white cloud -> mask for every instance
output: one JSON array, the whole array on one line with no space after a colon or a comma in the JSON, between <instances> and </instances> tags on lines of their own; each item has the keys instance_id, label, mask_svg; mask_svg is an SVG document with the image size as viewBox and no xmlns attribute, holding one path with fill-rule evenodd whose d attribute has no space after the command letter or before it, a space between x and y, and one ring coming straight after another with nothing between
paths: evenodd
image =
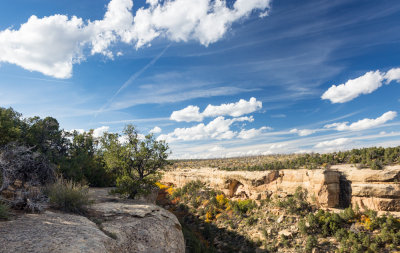
<instances>
[{"instance_id":1,"label":"white cloud","mask_svg":"<svg viewBox=\"0 0 400 253\"><path fill-rule=\"evenodd\" d=\"M132 40L129 35L129 31L132 27L134 18L131 11L133 4L132 0L111 0L108 5L107 10L102 20L97 20L88 24L87 29L92 33L91 42L92 47L91 52L92 55L98 53L102 54L110 58L113 58L113 53L108 49L110 45L120 40L126 43L130 43Z\"/></svg>"},{"instance_id":2,"label":"white cloud","mask_svg":"<svg viewBox=\"0 0 400 253\"><path fill-rule=\"evenodd\" d=\"M85 131L84 129L74 129L67 131L71 133L72 133L76 131L78 134L82 134L86 132Z\"/></svg>"},{"instance_id":3,"label":"white cloud","mask_svg":"<svg viewBox=\"0 0 400 253\"><path fill-rule=\"evenodd\" d=\"M207 124L201 123L192 127L186 128L176 128L172 133L160 135L157 139L160 140L165 140L168 142L172 142L178 140L188 141L210 139L215 139L219 140L224 139L231 139L235 137L238 133L231 131L230 127L233 123L246 121L250 122L254 121L253 117L243 117L230 119L226 119L221 116L216 118Z\"/></svg>"},{"instance_id":4,"label":"white cloud","mask_svg":"<svg viewBox=\"0 0 400 253\"><path fill-rule=\"evenodd\" d=\"M268 130L272 128L268 127L265 126L258 129L253 128L248 130L246 130L244 129L239 132L238 137L238 138L245 139L251 139L256 137L260 135L264 130Z\"/></svg>"},{"instance_id":5,"label":"white cloud","mask_svg":"<svg viewBox=\"0 0 400 253\"><path fill-rule=\"evenodd\" d=\"M109 128L109 126L101 126L101 127L94 129L93 133L93 137L99 138L97 137L102 137L105 132L108 132Z\"/></svg>"},{"instance_id":6,"label":"white cloud","mask_svg":"<svg viewBox=\"0 0 400 253\"><path fill-rule=\"evenodd\" d=\"M388 111L379 117L375 119L371 119L367 118L360 120L349 125L349 122L334 123L323 126L326 128L333 128L339 131L347 131L345 130L356 131L363 130L371 128L382 125L388 121L392 120L397 116L397 112L393 111Z\"/></svg>"},{"instance_id":7,"label":"white cloud","mask_svg":"<svg viewBox=\"0 0 400 253\"><path fill-rule=\"evenodd\" d=\"M158 126L154 127L151 131L150 129L150 133L152 133L157 134L162 132L162 129L159 127Z\"/></svg>"},{"instance_id":8,"label":"white cloud","mask_svg":"<svg viewBox=\"0 0 400 253\"><path fill-rule=\"evenodd\" d=\"M122 144L124 144L128 143L129 139L127 135L121 135L118 137L118 141ZM145 135L139 133L138 135L138 139L140 140L144 140L145 139Z\"/></svg>"},{"instance_id":9,"label":"white cloud","mask_svg":"<svg viewBox=\"0 0 400 253\"><path fill-rule=\"evenodd\" d=\"M295 129L290 130L289 132L292 133L296 133L300 136L307 136L312 134L316 132L317 132L317 130L307 129L302 129L300 130L295 128Z\"/></svg>"},{"instance_id":10,"label":"white cloud","mask_svg":"<svg viewBox=\"0 0 400 253\"><path fill-rule=\"evenodd\" d=\"M165 37L173 41L182 41L195 40L206 46L217 41L222 38L230 27L232 23L249 15L255 10L264 11L269 8L270 0L238 0L234 3L233 8L227 7L226 2L221 0L212 1L210 0L176 0L174 1L166 1L162 3L156 3L156 1L148 1L151 5L150 8L140 8L136 13L134 20L134 24L130 32L130 36L136 40L136 47L138 48L148 44L157 37Z\"/></svg>"},{"instance_id":11,"label":"white cloud","mask_svg":"<svg viewBox=\"0 0 400 253\"><path fill-rule=\"evenodd\" d=\"M382 73L379 71L370 71L362 76L355 79L348 80L345 84L341 84L337 86L333 85L323 94L321 98L330 100L333 103L344 103L352 100L362 94L367 94L371 93L377 89L382 86L382 82L384 78Z\"/></svg>"},{"instance_id":12,"label":"white cloud","mask_svg":"<svg viewBox=\"0 0 400 253\"><path fill-rule=\"evenodd\" d=\"M393 81L396 81L400 83L400 68L391 68L387 73L383 73L378 70L368 72L362 76L355 79L348 80L345 84L341 84L337 86L333 85L320 97L323 99L327 99L334 103L344 103L350 101L359 96L363 94L369 94L381 87L384 80L386 80L386 85Z\"/></svg>"},{"instance_id":13,"label":"white cloud","mask_svg":"<svg viewBox=\"0 0 400 253\"><path fill-rule=\"evenodd\" d=\"M394 80L398 82L399 84L400 82L400 68L394 68L390 70L385 74L386 84L387 82L387 84L393 81Z\"/></svg>"},{"instance_id":14,"label":"white cloud","mask_svg":"<svg viewBox=\"0 0 400 253\"><path fill-rule=\"evenodd\" d=\"M109 126L101 126L101 127L94 129L93 130L93 137L97 138L102 137L104 133L109 131ZM82 134L90 131L86 131L83 129L73 129L68 131L68 132L73 133L75 130L78 134Z\"/></svg>"},{"instance_id":15,"label":"white cloud","mask_svg":"<svg viewBox=\"0 0 400 253\"><path fill-rule=\"evenodd\" d=\"M118 137L118 141L122 144L124 144L128 143L128 136L126 135L122 135Z\"/></svg>"},{"instance_id":16,"label":"white cloud","mask_svg":"<svg viewBox=\"0 0 400 253\"><path fill-rule=\"evenodd\" d=\"M314 146L317 148L326 148L337 147L345 145L350 143L351 141L351 139L347 138L341 138L337 139L329 141L324 141L319 143Z\"/></svg>"},{"instance_id":17,"label":"white cloud","mask_svg":"<svg viewBox=\"0 0 400 253\"><path fill-rule=\"evenodd\" d=\"M39 18L35 16L31 16L26 23L22 24L19 30L13 30L9 28L0 32L0 62L6 62L17 65L31 71L37 71L49 76L60 78L67 78L71 77L73 64L78 63L84 58L82 51L82 46L90 39L90 34L85 28L83 20L74 16L70 18L64 15L55 15L50 17Z\"/></svg>"},{"instance_id":18,"label":"white cloud","mask_svg":"<svg viewBox=\"0 0 400 253\"><path fill-rule=\"evenodd\" d=\"M179 122L185 121L186 122L190 122L194 121L199 122L203 120L203 115L199 112L200 108L196 106L190 105L189 106L181 110L177 111L175 111L171 114L170 119Z\"/></svg>"},{"instance_id":19,"label":"white cloud","mask_svg":"<svg viewBox=\"0 0 400 253\"><path fill-rule=\"evenodd\" d=\"M37 71L56 78L68 78L72 76L73 65L80 62L86 58L83 52L87 46L92 54L102 54L112 59L114 55L110 47L119 42L133 44L138 48L146 45L150 45L151 41L158 37L162 37L172 41L182 41L195 40L206 46L221 39L229 29L232 23L248 16L254 11L267 12L271 0L236 0L232 8L228 7L225 1L221 0L172 0L168 1L146 0L147 6L139 8L135 14L132 14L133 0L111 0L108 5L103 20L87 21L75 16L70 17L57 14L46 17L39 18L33 15L17 29L8 28L0 32L0 62L6 62L17 65L30 71Z\"/></svg>"},{"instance_id":20,"label":"white cloud","mask_svg":"<svg viewBox=\"0 0 400 253\"><path fill-rule=\"evenodd\" d=\"M214 146L208 150L206 151L215 152L220 152L225 150L225 148L221 146Z\"/></svg>"},{"instance_id":21,"label":"white cloud","mask_svg":"<svg viewBox=\"0 0 400 253\"><path fill-rule=\"evenodd\" d=\"M200 108L197 106L190 105L183 109L178 111L175 111L171 114L170 119L180 122L184 121L186 122L190 122L194 121L198 122L202 121L206 117L211 117L224 116L228 115L233 117L237 117L254 112L262 108L262 102L258 101L253 97L248 100L241 99L237 102L233 103L223 104L216 106L209 104L204 111L200 114Z\"/></svg>"},{"instance_id":22,"label":"white cloud","mask_svg":"<svg viewBox=\"0 0 400 253\"><path fill-rule=\"evenodd\" d=\"M220 106L208 105L202 114L206 117L224 116L227 115L235 117L237 117L254 112L262 108L262 102L257 100L257 99L253 97L248 101L241 99L236 103L222 104Z\"/></svg>"}]
</instances>

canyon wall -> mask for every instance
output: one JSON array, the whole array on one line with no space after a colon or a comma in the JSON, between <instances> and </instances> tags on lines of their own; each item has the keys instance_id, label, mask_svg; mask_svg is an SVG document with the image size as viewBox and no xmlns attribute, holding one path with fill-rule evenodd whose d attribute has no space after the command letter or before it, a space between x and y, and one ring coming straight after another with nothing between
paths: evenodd
<instances>
[{"instance_id":1,"label":"canyon wall","mask_svg":"<svg viewBox=\"0 0 400 253\"><path fill-rule=\"evenodd\" d=\"M328 169L306 170L307 169L271 171L225 171L212 168L186 169L182 168L165 172L162 181L165 183L172 183L177 187L181 187L187 183L194 180L199 180L211 187L222 191L227 195L233 198L239 198L262 199L273 195L277 195L281 197L294 194L297 188L300 187L307 190L309 201L314 202L321 207L329 208L340 207L346 207L352 204L357 205L362 209L366 208L381 211L400 211L400 166L389 166L383 170L358 169L350 165L338 165Z\"/></svg>"}]
</instances>

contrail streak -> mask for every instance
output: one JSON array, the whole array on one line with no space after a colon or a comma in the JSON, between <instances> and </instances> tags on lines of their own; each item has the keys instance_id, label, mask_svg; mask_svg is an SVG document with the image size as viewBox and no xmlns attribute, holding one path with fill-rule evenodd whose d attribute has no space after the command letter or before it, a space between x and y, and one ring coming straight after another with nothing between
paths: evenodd
<instances>
[{"instance_id":1,"label":"contrail streak","mask_svg":"<svg viewBox=\"0 0 400 253\"><path fill-rule=\"evenodd\" d=\"M155 57L145 66L141 69L132 75L117 91L96 113L95 116L95 118L98 114L103 112L105 108L107 108L119 94L119 93L125 89L143 73L150 67L155 64L158 60L166 51L171 45L172 44L169 44Z\"/></svg>"}]
</instances>

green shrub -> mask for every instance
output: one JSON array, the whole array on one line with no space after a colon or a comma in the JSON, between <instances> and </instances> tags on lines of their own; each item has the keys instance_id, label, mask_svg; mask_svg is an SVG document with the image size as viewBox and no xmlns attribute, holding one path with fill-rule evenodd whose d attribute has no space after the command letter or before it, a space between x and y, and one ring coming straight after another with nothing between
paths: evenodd
<instances>
[{"instance_id":1,"label":"green shrub","mask_svg":"<svg viewBox=\"0 0 400 253\"><path fill-rule=\"evenodd\" d=\"M237 214L243 215L245 214L249 211L257 207L257 205L254 201L250 199L248 199L244 200L232 201L230 202L233 209Z\"/></svg>"},{"instance_id":2,"label":"green shrub","mask_svg":"<svg viewBox=\"0 0 400 253\"><path fill-rule=\"evenodd\" d=\"M306 252L311 252L314 247L315 249L318 245L318 241L316 236L312 235L310 237L309 235L306 242L306 246L305 248Z\"/></svg>"},{"instance_id":3,"label":"green shrub","mask_svg":"<svg viewBox=\"0 0 400 253\"><path fill-rule=\"evenodd\" d=\"M351 220L355 219L357 216L356 212L351 208L353 207L349 207L344 210L344 211L340 213L341 218L347 222L349 222Z\"/></svg>"},{"instance_id":4,"label":"green shrub","mask_svg":"<svg viewBox=\"0 0 400 253\"><path fill-rule=\"evenodd\" d=\"M129 176L122 176L117 178L116 183L116 188L111 191L111 193L115 194L115 193L127 196L129 198L135 198L135 196L140 196L147 195L156 187L155 183L156 183L158 178L148 177L141 180L136 180Z\"/></svg>"},{"instance_id":5,"label":"green shrub","mask_svg":"<svg viewBox=\"0 0 400 253\"><path fill-rule=\"evenodd\" d=\"M311 209L311 205L306 201L308 193L307 191L300 187L298 187L294 195L286 198L285 200L279 199L277 200L276 205L277 207L286 209L287 212L291 214L300 214L304 215L310 211Z\"/></svg>"},{"instance_id":6,"label":"green shrub","mask_svg":"<svg viewBox=\"0 0 400 253\"><path fill-rule=\"evenodd\" d=\"M5 204L1 202L0 203L0 220L7 220L9 217L9 207Z\"/></svg>"},{"instance_id":7,"label":"green shrub","mask_svg":"<svg viewBox=\"0 0 400 253\"><path fill-rule=\"evenodd\" d=\"M86 213L88 206L92 203L89 199L88 190L88 186L73 182L72 180L67 180L59 178L55 183L47 188L47 192L50 202L51 206L57 209L67 212L82 214Z\"/></svg>"},{"instance_id":8,"label":"green shrub","mask_svg":"<svg viewBox=\"0 0 400 253\"><path fill-rule=\"evenodd\" d=\"M257 223L258 219L258 218L254 216L250 216L246 221L246 225L251 226Z\"/></svg>"},{"instance_id":9,"label":"green shrub","mask_svg":"<svg viewBox=\"0 0 400 253\"><path fill-rule=\"evenodd\" d=\"M299 232L304 235L306 235L308 231L308 228L307 228L305 219L300 219L298 222L298 224Z\"/></svg>"}]
</instances>

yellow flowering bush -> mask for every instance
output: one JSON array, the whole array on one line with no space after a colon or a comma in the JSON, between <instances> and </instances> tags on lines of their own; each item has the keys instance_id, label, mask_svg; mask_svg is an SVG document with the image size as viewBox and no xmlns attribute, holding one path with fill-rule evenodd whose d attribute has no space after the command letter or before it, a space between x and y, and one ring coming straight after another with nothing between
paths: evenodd
<instances>
[{"instance_id":1,"label":"yellow flowering bush","mask_svg":"<svg viewBox=\"0 0 400 253\"><path fill-rule=\"evenodd\" d=\"M216 196L216 200L217 200L219 206L222 207L226 207L224 206L228 203L228 199L223 195L225 194L220 194Z\"/></svg>"},{"instance_id":2,"label":"yellow flowering bush","mask_svg":"<svg viewBox=\"0 0 400 253\"><path fill-rule=\"evenodd\" d=\"M370 217L366 216L367 215L362 215L361 218L361 223L364 227L364 228L368 230L372 230L371 224L372 224Z\"/></svg>"},{"instance_id":3,"label":"yellow flowering bush","mask_svg":"<svg viewBox=\"0 0 400 253\"><path fill-rule=\"evenodd\" d=\"M159 182L157 182L155 183L158 188L159 186L159 189L166 189L170 187Z\"/></svg>"},{"instance_id":4,"label":"yellow flowering bush","mask_svg":"<svg viewBox=\"0 0 400 253\"><path fill-rule=\"evenodd\" d=\"M206 218L205 222L210 223L212 221L213 217L213 215L211 211L208 211L206 214Z\"/></svg>"},{"instance_id":5,"label":"yellow flowering bush","mask_svg":"<svg viewBox=\"0 0 400 253\"><path fill-rule=\"evenodd\" d=\"M175 191L175 189L171 187L170 187L166 190L169 195L173 195L173 194Z\"/></svg>"}]
</instances>

